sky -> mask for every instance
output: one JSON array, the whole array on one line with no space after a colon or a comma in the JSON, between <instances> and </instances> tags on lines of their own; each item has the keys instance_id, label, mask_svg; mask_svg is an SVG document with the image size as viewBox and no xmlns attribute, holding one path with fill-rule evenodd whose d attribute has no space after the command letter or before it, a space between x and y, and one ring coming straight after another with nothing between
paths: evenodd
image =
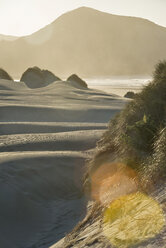
<instances>
[{"instance_id":1,"label":"sky","mask_svg":"<svg viewBox=\"0 0 166 248\"><path fill-rule=\"evenodd\" d=\"M91 7L108 13L120 15L141 17L152 21L162 26L166 26L166 0L0 0L0 34L12 35L17 36L22 36L30 34L36 31L54 21L58 17L64 13L73 9L83 6Z\"/></svg>"}]
</instances>

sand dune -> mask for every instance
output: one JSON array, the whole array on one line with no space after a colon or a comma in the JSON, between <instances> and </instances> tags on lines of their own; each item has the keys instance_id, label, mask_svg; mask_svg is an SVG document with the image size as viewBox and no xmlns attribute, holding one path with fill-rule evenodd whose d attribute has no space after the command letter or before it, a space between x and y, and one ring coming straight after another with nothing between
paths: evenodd
<instances>
[{"instance_id":1,"label":"sand dune","mask_svg":"<svg viewBox=\"0 0 166 248\"><path fill-rule=\"evenodd\" d=\"M22 134L27 133L25 134L32 133L52 133L67 132L72 131L87 130L91 130L95 129L98 130L102 130L106 129L107 125L106 123L88 123L76 122L72 122L72 126L70 122L2 122L1 121L0 126L1 135L14 134Z\"/></svg>"},{"instance_id":2,"label":"sand dune","mask_svg":"<svg viewBox=\"0 0 166 248\"><path fill-rule=\"evenodd\" d=\"M91 122L89 123L95 122L100 123L102 122L107 123L112 116L120 110L120 107L113 107L108 105L108 107L104 108L100 108L96 107L92 108L88 106L85 108L80 104L80 108L78 105L78 108L73 108L76 106L67 106L67 105L62 108L57 108L41 106L33 107L33 106L11 105L0 106L1 119L2 123L3 121L14 122L18 121L21 122L27 122L31 120L33 122L41 121L42 122L76 122L78 121L78 119L82 122ZM122 104L121 107L123 106Z\"/></svg>"},{"instance_id":3,"label":"sand dune","mask_svg":"<svg viewBox=\"0 0 166 248\"><path fill-rule=\"evenodd\" d=\"M18 91L16 92L24 90L28 90L28 88L25 84L21 82L17 82L3 79L0 79L0 90L4 90L1 92L2 96L5 90L10 91Z\"/></svg>"},{"instance_id":4,"label":"sand dune","mask_svg":"<svg viewBox=\"0 0 166 248\"><path fill-rule=\"evenodd\" d=\"M0 152L5 151L45 151L43 150L49 151L53 151L55 150L60 151L64 150L73 151L73 150L78 151L83 151L94 148L97 141L101 136L103 132L102 130L87 130L85 131L76 131L61 133L55 134L57 133L39 134L33 134L11 135L5 135L1 137L0 138Z\"/></svg>"},{"instance_id":5,"label":"sand dune","mask_svg":"<svg viewBox=\"0 0 166 248\"><path fill-rule=\"evenodd\" d=\"M67 152L51 152L53 153L44 152L40 153L36 152L20 153L17 152L12 154L6 153L1 154L0 171L0 190L1 194L0 201L0 243L1 247L30 247L37 242L41 242L52 231L52 235L45 245L37 246L38 247L48 247L47 243L55 241L64 236L64 232L68 232L77 222L86 209L86 204L85 200L82 196L81 189L81 167L83 167L85 156L84 156L78 152Z\"/></svg>"},{"instance_id":6,"label":"sand dune","mask_svg":"<svg viewBox=\"0 0 166 248\"><path fill-rule=\"evenodd\" d=\"M103 132L106 128L108 120L121 109L128 100L123 98L100 91L88 89L82 89L75 84L70 82L55 82L48 86L38 89L29 89L24 83L4 80L0 80L0 152L0 247L7 248L33 248L37 247L46 248L57 242L77 224L86 214L87 200L83 195L82 190L82 177L84 172L86 160L92 151Z\"/></svg>"},{"instance_id":7,"label":"sand dune","mask_svg":"<svg viewBox=\"0 0 166 248\"><path fill-rule=\"evenodd\" d=\"M52 246L49 248L62 248L62 247L66 248L70 247L77 248L86 248L84 247L93 248L109 248L116 247L111 244L110 240L106 237L103 231L103 211L102 213L100 209L95 208L95 216L92 212L92 207L89 203L89 210L87 216L90 216L89 217L88 221L83 221L82 225L79 226L75 231L71 232L69 237L65 239L65 238L62 239ZM166 226L164 226L163 230L154 238L148 239L143 242L142 243L129 246L129 247L136 248L165 248ZM163 209L165 209L165 188L166 184L159 186L157 190L155 190L151 196L154 199L158 202ZM126 226L128 225L126 221Z\"/></svg>"}]
</instances>

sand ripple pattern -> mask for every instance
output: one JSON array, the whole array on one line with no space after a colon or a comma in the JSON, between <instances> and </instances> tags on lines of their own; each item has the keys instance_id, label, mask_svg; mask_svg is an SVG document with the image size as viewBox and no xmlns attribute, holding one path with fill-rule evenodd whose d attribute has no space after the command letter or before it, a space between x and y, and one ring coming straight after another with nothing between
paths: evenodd
<instances>
[{"instance_id":1,"label":"sand ripple pattern","mask_svg":"<svg viewBox=\"0 0 166 248\"><path fill-rule=\"evenodd\" d=\"M80 89L69 83L65 82L56 82L46 87L39 89L30 89L23 83L17 83L12 81L0 80L0 247L7 248L46 248L55 243L59 240L76 225L78 221L84 217L86 213L87 200L82 192L82 177L86 159L92 152L97 142L106 128L109 119L122 109L127 100L117 96L104 93L104 92L87 89Z\"/></svg>"}]
</instances>

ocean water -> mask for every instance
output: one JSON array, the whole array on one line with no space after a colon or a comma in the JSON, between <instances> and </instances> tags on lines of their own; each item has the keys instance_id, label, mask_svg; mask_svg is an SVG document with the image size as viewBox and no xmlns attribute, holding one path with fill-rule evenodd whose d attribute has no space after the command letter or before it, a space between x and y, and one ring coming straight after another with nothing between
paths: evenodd
<instances>
[{"instance_id":1,"label":"ocean water","mask_svg":"<svg viewBox=\"0 0 166 248\"><path fill-rule=\"evenodd\" d=\"M109 93L118 94L116 95L124 96L128 91L132 91L136 93L140 92L144 86L146 86L151 80L151 78L149 77L132 77L134 78L126 77L115 77L113 78L94 78L88 79L90 78L85 79L89 87L89 88L101 90L106 92Z\"/></svg>"}]
</instances>

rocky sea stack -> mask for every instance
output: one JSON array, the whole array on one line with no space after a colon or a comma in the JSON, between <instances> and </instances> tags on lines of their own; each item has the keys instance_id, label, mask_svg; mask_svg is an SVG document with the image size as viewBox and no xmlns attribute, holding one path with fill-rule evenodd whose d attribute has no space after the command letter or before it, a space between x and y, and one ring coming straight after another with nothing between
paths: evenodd
<instances>
[{"instance_id":1,"label":"rocky sea stack","mask_svg":"<svg viewBox=\"0 0 166 248\"><path fill-rule=\"evenodd\" d=\"M129 98L134 99L136 94L134 92L130 91L128 91L124 96L125 98Z\"/></svg>"},{"instance_id":2,"label":"rocky sea stack","mask_svg":"<svg viewBox=\"0 0 166 248\"><path fill-rule=\"evenodd\" d=\"M88 87L87 83L75 74L73 74L66 80L68 81L76 83L80 86L84 88L88 88Z\"/></svg>"},{"instance_id":3,"label":"rocky sea stack","mask_svg":"<svg viewBox=\"0 0 166 248\"><path fill-rule=\"evenodd\" d=\"M0 69L0 79L11 80L13 80L11 76L4 70L1 68Z\"/></svg>"},{"instance_id":4,"label":"rocky sea stack","mask_svg":"<svg viewBox=\"0 0 166 248\"><path fill-rule=\"evenodd\" d=\"M41 69L37 67L32 67L34 68L28 68L23 74L20 80L21 81L22 81L30 88L37 88L44 87L55 81L59 81L61 79L57 77L53 74L53 73L47 70L41 70Z\"/></svg>"}]
</instances>

